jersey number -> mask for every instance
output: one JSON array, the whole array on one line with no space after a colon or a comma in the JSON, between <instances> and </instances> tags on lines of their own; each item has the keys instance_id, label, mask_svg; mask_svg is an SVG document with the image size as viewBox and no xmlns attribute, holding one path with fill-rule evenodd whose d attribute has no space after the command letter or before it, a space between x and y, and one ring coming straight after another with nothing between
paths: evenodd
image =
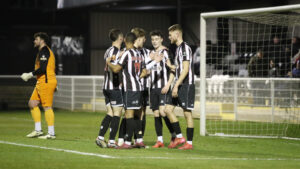
<instances>
[{"instance_id":1,"label":"jersey number","mask_svg":"<svg viewBox=\"0 0 300 169\"><path fill-rule=\"evenodd\" d=\"M135 71L137 75L140 71L140 65L142 65L138 62L139 63L134 63Z\"/></svg>"}]
</instances>

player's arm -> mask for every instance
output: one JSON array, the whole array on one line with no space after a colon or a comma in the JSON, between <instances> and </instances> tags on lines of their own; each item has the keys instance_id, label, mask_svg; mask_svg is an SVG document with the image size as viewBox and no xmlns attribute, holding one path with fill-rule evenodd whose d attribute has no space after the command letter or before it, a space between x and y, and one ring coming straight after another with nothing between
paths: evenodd
<instances>
[{"instance_id":1,"label":"player's arm","mask_svg":"<svg viewBox=\"0 0 300 169\"><path fill-rule=\"evenodd\" d=\"M169 90L170 87L173 82L175 76L173 71L170 71L169 79L167 83L163 88L161 91L162 94L166 94Z\"/></svg>"},{"instance_id":2,"label":"player's arm","mask_svg":"<svg viewBox=\"0 0 300 169\"><path fill-rule=\"evenodd\" d=\"M36 75L42 75L46 73L47 66L50 55L50 53L48 49L47 48L43 48L41 52L39 53L39 57L40 67L34 71L33 72L25 73L22 74L21 77L24 81L27 81L31 78Z\"/></svg>"},{"instance_id":3,"label":"player's arm","mask_svg":"<svg viewBox=\"0 0 300 169\"><path fill-rule=\"evenodd\" d=\"M111 63L111 59L113 58L110 57L106 59L106 63L112 72L113 71L115 73L117 73L121 71L122 70L122 66L118 64L115 64Z\"/></svg>"},{"instance_id":4,"label":"player's arm","mask_svg":"<svg viewBox=\"0 0 300 169\"><path fill-rule=\"evenodd\" d=\"M149 57L146 57L146 62L145 60L146 64L146 69L149 70L155 65L160 62L163 58L164 57L163 54L159 54L158 52L154 52L150 53Z\"/></svg>"},{"instance_id":5,"label":"player's arm","mask_svg":"<svg viewBox=\"0 0 300 169\"><path fill-rule=\"evenodd\" d=\"M144 77L148 76L148 74L147 69L143 68L145 69L142 69L142 73L140 74L140 78L144 78Z\"/></svg>"},{"instance_id":6,"label":"player's arm","mask_svg":"<svg viewBox=\"0 0 300 169\"><path fill-rule=\"evenodd\" d=\"M183 69L178 79L175 84L173 89L172 94L173 97L177 97L178 95L178 89L179 85L181 85L183 81L186 77L189 71L189 60L185 60L184 62L183 60Z\"/></svg>"}]
</instances>

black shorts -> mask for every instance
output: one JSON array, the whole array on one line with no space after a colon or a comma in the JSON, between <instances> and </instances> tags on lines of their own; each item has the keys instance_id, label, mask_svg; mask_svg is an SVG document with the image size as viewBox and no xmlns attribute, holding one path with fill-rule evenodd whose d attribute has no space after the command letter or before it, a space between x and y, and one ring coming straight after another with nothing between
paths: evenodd
<instances>
[{"instance_id":1,"label":"black shorts","mask_svg":"<svg viewBox=\"0 0 300 169\"><path fill-rule=\"evenodd\" d=\"M114 89L116 90L103 90L103 93L105 97L105 104L107 105L111 105L113 107L122 107L123 105L123 97L122 90L118 89Z\"/></svg>"},{"instance_id":2,"label":"black shorts","mask_svg":"<svg viewBox=\"0 0 300 169\"><path fill-rule=\"evenodd\" d=\"M163 106L167 103L166 102L168 95L170 96L170 89L167 94L161 94L161 90L163 89L159 88L154 88L156 89L151 89L150 92L150 109L154 110L152 111L159 110L159 106Z\"/></svg>"},{"instance_id":3,"label":"black shorts","mask_svg":"<svg viewBox=\"0 0 300 169\"><path fill-rule=\"evenodd\" d=\"M143 92L142 90L142 96L141 94L142 98L141 96L142 106L144 107L149 106L149 92L147 87Z\"/></svg>"},{"instance_id":4,"label":"black shorts","mask_svg":"<svg viewBox=\"0 0 300 169\"><path fill-rule=\"evenodd\" d=\"M170 104L175 106L179 106L183 109L186 110L192 110L194 109L195 93L195 85L193 84L187 85L183 84L185 85L180 85L178 88L178 96L177 98L167 97L167 103L165 104Z\"/></svg>"},{"instance_id":5,"label":"black shorts","mask_svg":"<svg viewBox=\"0 0 300 169\"><path fill-rule=\"evenodd\" d=\"M140 109L141 107L141 91L125 91L124 94L124 106L125 110L130 109Z\"/></svg>"}]
</instances>

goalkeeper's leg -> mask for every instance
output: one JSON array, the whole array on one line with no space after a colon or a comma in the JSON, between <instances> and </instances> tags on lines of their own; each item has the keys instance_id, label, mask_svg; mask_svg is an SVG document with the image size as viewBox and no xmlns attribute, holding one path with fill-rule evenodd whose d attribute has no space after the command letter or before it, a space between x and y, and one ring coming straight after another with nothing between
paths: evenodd
<instances>
[{"instance_id":1,"label":"goalkeeper's leg","mask_svg":"<svg viewBox=\"0 0 300 169\"><path fill-rule=\"evenodd\" d=\"M29 103L30 111L33 119L35 123L35 130L28 134L27 137L32 138L40 136L43 134L41 126L41 114L40 110L38 106L39 102L38 100L30 100Z\"/></svg>"}]
</instances>

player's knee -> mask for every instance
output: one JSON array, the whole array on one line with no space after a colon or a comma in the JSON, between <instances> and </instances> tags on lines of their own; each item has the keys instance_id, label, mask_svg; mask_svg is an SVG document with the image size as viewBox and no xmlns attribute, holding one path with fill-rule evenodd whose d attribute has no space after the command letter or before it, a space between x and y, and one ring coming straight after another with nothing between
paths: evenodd
<instances>
[{"instance_id":1,"label":"player's knee","mask_svg":"<svg viewBox=\"0 0 300 169\"><path fill-rule=\"evenodd\" d=\"M33 100L29 100L28 105L31 110L33 108L39 105L37 104L40 102Z\"/></svg>"},{"instance_id":2,"label":"player's knee","mask_svg":"<svg viewBox=\"0 0 300 169\"><path fill-rule=\"evenodd\" d=\"M155 117L159 117L159 111L154 111L154 115Z\"/></svg>"},{"instance_id":3,"label":"player's knee","mask_svg":"<svg viewBox=\"0 0 300 169\"><path fill-rule=\"evenodd\" d=\"M46 111L50 109L52 109L52 107L48 106L44 107L43 106L44 111Z\"/></svg>"}]
</instances>

